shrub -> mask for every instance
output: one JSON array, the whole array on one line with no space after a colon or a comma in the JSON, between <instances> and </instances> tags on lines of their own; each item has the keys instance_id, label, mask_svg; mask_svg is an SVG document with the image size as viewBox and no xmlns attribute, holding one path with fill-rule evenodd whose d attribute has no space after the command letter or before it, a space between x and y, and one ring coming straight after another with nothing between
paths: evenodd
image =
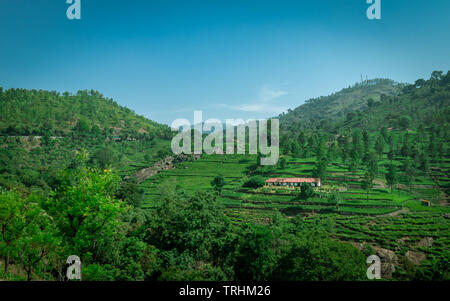
<instances>
[{"instance_id":1,"label":"shrub","mask_svg":"<svg viewBox=\"0 0 450 301\"><path fill-rule=\"evenodd\" d=\"M301 199L306 200L311 197L314 196L314 191L311 186L307 183L304 183L301 187L300 197Z\"/></svg>"},{"instance_id":2,"label":"shrub","mask_svg":"<svg viewBox=\"0 0 450 301\"><path fill-rule=\"evenodd\" d=\"M244 183L243 187L252 188L256 189L257 188L263 187L265 185L265 181L263 177L258 175L259 176L254 176L249 179L249 180Z\"/></svg>"}]
</instances>

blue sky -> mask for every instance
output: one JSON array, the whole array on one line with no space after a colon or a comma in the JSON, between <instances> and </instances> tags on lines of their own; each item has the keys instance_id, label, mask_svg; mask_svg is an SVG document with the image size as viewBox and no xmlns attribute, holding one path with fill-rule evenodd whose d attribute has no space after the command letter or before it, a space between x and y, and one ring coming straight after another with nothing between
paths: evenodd
<instances>
[{"instance_id":1,"label":"blue sky","mask_svg":"<svg viewBox=\"0 0 450 301\"><path fill-rule=\"evenodd\" d=\"M29 88L76 92L83 89L95 89L150 119L169 124L177 118L193 119L193 110L202 110L204 118L263 118L277 115L288 108L295 108L309 98L329 94L357 82L361 76L390 78L403 82L412 82L418 78L428 78L433 70L447 71L450 66L450 0L382 0L382 20L368 20L366 16L366 0L275 1L257 0L182 0L82 0L82 20L67 20L65 0L0 0L0 86L7 88Z\"/></svg>"}]
</instances>

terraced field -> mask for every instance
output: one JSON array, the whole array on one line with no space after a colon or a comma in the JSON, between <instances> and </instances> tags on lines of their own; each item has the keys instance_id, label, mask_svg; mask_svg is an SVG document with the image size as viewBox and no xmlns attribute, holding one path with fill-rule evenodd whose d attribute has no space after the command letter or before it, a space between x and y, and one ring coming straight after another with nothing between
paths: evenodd
<instances>
[{"instance_id":1,"label":"terraced field","mask_svg":"<svg viewBox=\"0 0 450 301\"><path fill-rule=\"evenodd\" d=\"M270 223L276 215L280 214L289 220L297 219L307 227L320 227L336 239L362 245L370 245L390 250L401 256L406 254L419 262L428 255L434 255L443 258L450 258L449 242L450 238L450 209L447 205L444 192L448 184L448 161L432 164L431 178L417 177L410 187L400 186L392 191L387 186L383 177L385 170L384 162L380 163L380 172L373 189L368 193L362 189L360 181L364 173L362 169L350 174L338 161L329 165L327 178L323 182L325 188L337 190L340 198L338 204L329 202L327 193L318 191L315 197L304 200L298 198L299 191L281 189L271 190L267 188L253 189L243 188L243 184L249 177L249 173L256 162L256 156L246 155L226 156L214 155L208 156L204 155L200 160L181 163L173 170L164 171L142 183L145 193L144 207L150 209L160 203L161 190L170 185L190 192L211 190L211 182L217 174L222 174L227 182L223 191L217 199L225 208L225 212L236 226L249 222ZM276 177L309 177L316 162L314 158L302 159L287 157L287 168L267 167L260 172L265 178ZM430 200L432 206L426 207L420 202L424 199ZM429 244L423 243L424 238Z\"/></svg>"}]
</instances>

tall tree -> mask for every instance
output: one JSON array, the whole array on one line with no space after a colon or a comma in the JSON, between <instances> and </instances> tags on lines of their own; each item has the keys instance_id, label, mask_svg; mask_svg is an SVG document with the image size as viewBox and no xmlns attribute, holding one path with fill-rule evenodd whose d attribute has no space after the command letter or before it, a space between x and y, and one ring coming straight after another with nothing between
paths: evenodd
<instances>
[{"instance_id":1,"label":"tall tree","mask_svg":"<svg viewBox=\"0 0 450 301\"><path fill-rule=\"evenodd\" d=\"M367 155L367 159L366 163L367 171L372 179L375 179L378 173L378 157L376 153L372 151Z\"/></svg>"},{"instance_id":2,"label":"tall tree","mask_svg":"<svg viewBox=\"0 0 450 301\"><path fill-rule=\"evenodd\" d=\"M383 153L384 149L385 141L382 135L379 135L376 141L375 145L375 149L379 156L380 154L380 157Z\"/></svg>"},{"instance_id":3,"label":"tall tree","mask_svg":"<svg viewBox=\"0 0 450 301\"><path fill-rule=\"evenodd\" d=\"M323 180L326 178L327 172L328 161L326 157L321 157L323 158L319 159L313 172L313 177L322 179Z\"/></svg>"},{"instance_id":4,"label":"tall tree","mask_svg":"<svg viewBox=\"0 0 450 301\"><path fill-rule=\"evenodd\" d=\"M367 172L364 177L361 183L361 187L366 191L367 195L367 203L369 199L369 193L370 191L373 187L373 179L372 175L368 172Z\"/></svg>"},{"instance_id":5,"label":"tall tree","mask_svg":"<svg viewBox=\"0 0 450 301\"><path fill-rule=\"evenodd\" d=\"M393 188L398 182L398 178L396 169L395 165L391 164L388 166L388 170L386 174L385 175L387 182L391 189L391 193L393 192Z\"/></svg>"},{"instance_id":6,"label":"tall tree","mask_svg":"<svg viewBox=\"0 0 450 301\"><path fill-rule=\"evenodd\" d=\"M120 178L109 171L101 172L97 172L87 168L83 167L78 169L67 171L60 185L56 191L52 192L50 197L45 203L44 209L52 216L61 233L68 252L72 254L85 254L85 261L89 261L91 256L98 246L114 234L120 224L119 218L121 213L129 209L122 201L116 199L115 195L119 185Z\"/></svg>"},{"instance_id":7,"label":"tall tree","mask_svg":"<svg viewBox=\"0 0 450 301\"><path fill-rule=\"evenodd\" d=\"M222 190L226 183L224 178L223 175L218 175L212 180L211 184L215 191L220 195L222 191Z\"/></svg>"}]
</instances>

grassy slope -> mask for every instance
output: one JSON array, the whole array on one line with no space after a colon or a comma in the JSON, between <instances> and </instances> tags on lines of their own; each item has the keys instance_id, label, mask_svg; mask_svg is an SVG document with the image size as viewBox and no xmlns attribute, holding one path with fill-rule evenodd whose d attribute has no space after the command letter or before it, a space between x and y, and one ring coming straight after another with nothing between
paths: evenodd
<instances>
[{"instance_id":1,"label":"grassy slope","mask_svg":"<svg viewBox=\"0 0 450 301\"><path fill-rule=\"evenodd\" d=\"M326 119L327 121L344 118L348 112L353 112L359 110L365 109L370 98L376 101L380 100L381 95L394 96L399 94L403 86L387 79L375 79L362 84L357 84L351 87L347 88L328 96L309 100L304 104L285 114L279 116L280 121L284 129L304 127L312 127L315 122Z\"/></svg>"}]
</instances>

